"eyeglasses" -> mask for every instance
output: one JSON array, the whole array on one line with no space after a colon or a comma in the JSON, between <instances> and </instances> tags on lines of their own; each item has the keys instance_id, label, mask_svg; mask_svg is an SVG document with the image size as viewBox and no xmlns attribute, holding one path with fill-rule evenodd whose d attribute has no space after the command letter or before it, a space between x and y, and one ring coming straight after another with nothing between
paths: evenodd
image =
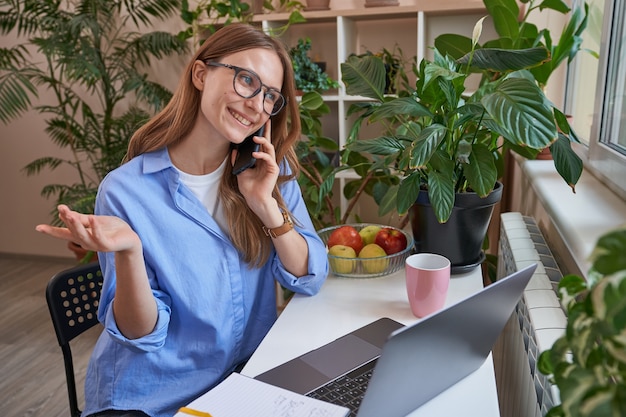
<instances>
[{"instance_id":1,"label":"eyeglasses","mask_svg":"<svg viewBox=\"0 0 626 417\"><path fill-rule=\"evenodd\" d=\"M248 99L254 97L264 89L263 98L264 96L263 105L264 111L271 116L275 115L281 111L287 101L282 94L277 90L262 83L258 75L250 70L232 65L209 61L205 61L205 65L228 68L234 70L233 87L236 93L243 98Z\"/></svg>"}]
</instances>

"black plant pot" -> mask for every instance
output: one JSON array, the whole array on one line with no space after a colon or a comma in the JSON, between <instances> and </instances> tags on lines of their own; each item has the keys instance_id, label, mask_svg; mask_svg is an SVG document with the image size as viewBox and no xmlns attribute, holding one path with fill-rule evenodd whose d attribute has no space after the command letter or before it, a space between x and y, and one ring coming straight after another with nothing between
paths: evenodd
<instances>
[{"instance_id":1,"label":"black plant pot","mask_svg":"<svg viewBox=\"0 0 626 417\"><path fill-rule=\"evenodd\" d=\"M482 247L492 215L494 206L501 200L503 186L499 181L492 192L486 198L481 198L475 193L456 193L454 208L447 223L440 224L436 218L426 191L420 191L416 202L409 211L411 225L417 252L437 253L446 257L450 260L453 274L468 272L481 264L485 257Z\"/></svg>"}]
</instances>

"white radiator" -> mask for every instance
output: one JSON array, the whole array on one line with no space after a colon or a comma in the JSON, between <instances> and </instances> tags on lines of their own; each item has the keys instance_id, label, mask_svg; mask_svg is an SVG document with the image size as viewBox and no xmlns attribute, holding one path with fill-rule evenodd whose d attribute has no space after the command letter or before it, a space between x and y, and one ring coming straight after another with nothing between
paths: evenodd
<instances>
[{"instance_id":1,"label":"white radiator","mask_svg":"<svg viewBox=\"0 0 626 417\"><path fill-rule=\"evenodd\" d=\"M501 229L499 245L498 279L532 263L538 263L537 269L524 293L523 297L493 349L493 354L501 417L543 417L552 406L559 402L558 389L550 384L547 378L536 369L536 362L539 354L552 346L553 342L565 332L566 318L555 290L562 275L551 252L534 220L519 213L503 213L501 217Z\"/></svg>"}]
</instances>

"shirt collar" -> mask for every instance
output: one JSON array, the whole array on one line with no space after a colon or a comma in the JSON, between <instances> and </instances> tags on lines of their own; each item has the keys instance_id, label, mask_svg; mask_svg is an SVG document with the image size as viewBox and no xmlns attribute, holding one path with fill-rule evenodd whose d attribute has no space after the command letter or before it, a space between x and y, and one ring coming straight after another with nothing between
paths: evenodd
<instances>
[{"instance_id":1,"label":"shirt collar","mask_svg":"<svg viewBox=\"0 0 626 417\"><path fill-rule=\"evenodd\" d=\"M143 170L144 174L149 174L164 170L168 168L173 168L173 166L166 146L161 149L143 154L144 161L143 166Z\"/></svg>"}]
</instances>

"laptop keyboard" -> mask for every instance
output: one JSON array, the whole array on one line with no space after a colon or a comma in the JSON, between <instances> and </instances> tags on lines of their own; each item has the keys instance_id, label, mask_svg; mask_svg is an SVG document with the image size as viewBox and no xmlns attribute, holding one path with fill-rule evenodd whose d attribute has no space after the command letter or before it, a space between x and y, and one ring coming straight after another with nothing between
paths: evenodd
<instances>
[{"instance_id":1,"label":"laptop keyboard","mask_svg":"<svg viewBox=\"0 0 626 417\"><path fill-rule=\"evenodd\" d=\"M346 407L350 410L350 417L356 417L357 411L360 405L373 371L377 359L375 359L330 382L305 395L307 396L338 405Z\"/></svg>"}]
</instances>

